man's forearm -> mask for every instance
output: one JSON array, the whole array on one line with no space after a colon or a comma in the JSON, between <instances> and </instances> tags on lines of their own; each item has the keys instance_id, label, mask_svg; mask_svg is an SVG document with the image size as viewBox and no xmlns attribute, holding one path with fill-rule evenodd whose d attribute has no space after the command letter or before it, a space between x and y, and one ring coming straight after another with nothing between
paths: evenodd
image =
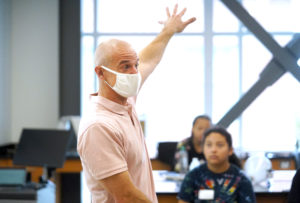
<instances>
[{"instance_id":1,"label":"man's forearm","mask_svg":"<svg viewBox=\"0 0 300 203\"><path fill-rule=\"evenodd\" d=\"M122 195L123 196L119 196L117 200L116 198L116 203L152 203L140 190L136 189L133 191L131 191Z\"/></svg>"},{"instance_id":2,"label":"man's forearm","mask_svg":"<svg viewBox=\"0 0 300 203\"><path fill-rule=\"evenodd\" d=\"M150 74L158 64L160 61L163 55L169 41L174 34L175 33L171 31L166 28L164 28L149 45L144 48L139 54L139 58L141 66L147 74L146 75Z\"/></svg>"},{"instance_id":3,"label":"man's forearm","mask_svg":"<svg viewBox=\"0 0 300 203\"><path fill-rule=\"evenodd\" d=\"M137 188L132 182L129 174L127 170L123 172L119 173L101 180L101 184L112 196L117 203L151 203L151 202L144 193Z\"/></svg>"}]
</instances>

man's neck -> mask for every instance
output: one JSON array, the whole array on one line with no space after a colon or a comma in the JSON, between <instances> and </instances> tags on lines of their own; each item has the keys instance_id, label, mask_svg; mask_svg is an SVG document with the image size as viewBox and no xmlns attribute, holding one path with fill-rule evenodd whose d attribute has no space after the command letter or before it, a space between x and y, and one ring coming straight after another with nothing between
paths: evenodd
<instances>
[{"instance_id":1,"label":"man's neck","mask_svg":"<svg viewBox=\"0 0 300 203\"><path fill-rule=\"evenodd\" d=\"M98 92L98 96L99 95L114 102L125 106L126 104L127 106L127 98L121 96L117 94L117 93L110 89L111 90L103 89L99 88Z\"/></svg>"}]
</instances>

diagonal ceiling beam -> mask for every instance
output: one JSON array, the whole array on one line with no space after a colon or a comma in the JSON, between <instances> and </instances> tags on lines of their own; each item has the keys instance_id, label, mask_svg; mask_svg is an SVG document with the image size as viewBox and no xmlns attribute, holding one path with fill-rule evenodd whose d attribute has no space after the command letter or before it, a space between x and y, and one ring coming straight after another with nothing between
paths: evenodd
<instances>
[{"instance_id":1,"label":"diagonal ceiling beam","mask_svg":"<svg viewBox=\"0 0 300 203\"><path fill-rule=\"evenodd\" d=\"M273 55L280 64L282 64L285 69L291 72L296 79L300 82L300 69L298 65L297 64L297 58L289 52L282 48L272 37L250 14L246 11L240 3L235 0L221 0L231 11L257 38Z\"/></svg>"},{"instance_id":2,"label":"diagonal ceiling beam","mask_svg":"<svg viewBox=\"0 0 300 203\"><path fill-rule=\"evenodd\" d=\"M220 120L218 123L218 125L225 127L225 128L229 126L235 119L239 117L246 108L263 92L266 88L274 83L283 75L287 72L286 69L273 58L267 65L261 74L258 80L240 99ZM288 44L285 48L285 50L291 52L298 55L296 56L300 58L300 35L295 35L294 37Z\"/></svg>"},{"instance_id":3,"label":"diagonal ceiling beam","mask_svg":"<svg viewBox=\"0 0 300 203\"><path fill-rule=\"evenodd\" d=\"M268 32L266 32L260 24L235 0L221 0L232 12L260 41L273 55L273 58L260 75L259 79L241 98L220 120L218 123L219 126L227 127L237 118L241 115L241 114L267 87L271 85L275 82L287 71L291 72L294 77L300 82L300 69L297 64L297 60L300 55L300 35L295 35L294 37L288 44L285 48L282 48L272 37Z\"/></svg>"}]
</instances>

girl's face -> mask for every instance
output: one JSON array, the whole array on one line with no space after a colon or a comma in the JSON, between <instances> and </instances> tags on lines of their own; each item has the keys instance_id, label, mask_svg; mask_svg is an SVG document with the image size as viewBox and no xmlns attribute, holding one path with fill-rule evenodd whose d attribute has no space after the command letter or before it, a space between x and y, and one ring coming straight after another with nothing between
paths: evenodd
<instances>
[{"instance_id":1,"label":"girl's face","mask_svg":"<svg viewBox=\"0 0 300 203\"><path fill-rule=\"evenodd\" d=\"M205 130L207 130L210 126L210 121L206 119L202 118L198 118L200 119L197 119L192 129L193 137L193 138L197 143L201 143L202 141L203 134Z\"/></svg>"},{"instance_id":2,"label":"girl's face","mask_svg":"<svg viewBox=\"0 0 300 203\"><path fill-rule=\"evenodd\" d=\"M228 158L231 154L232 156L233 151L232 147L229 147L225 137L221 134L216 132L212 132L205 139L203 151L208 164L210 165L217 166L221 166L225 164L229 163Z\"/></svg>"}]
</instances>

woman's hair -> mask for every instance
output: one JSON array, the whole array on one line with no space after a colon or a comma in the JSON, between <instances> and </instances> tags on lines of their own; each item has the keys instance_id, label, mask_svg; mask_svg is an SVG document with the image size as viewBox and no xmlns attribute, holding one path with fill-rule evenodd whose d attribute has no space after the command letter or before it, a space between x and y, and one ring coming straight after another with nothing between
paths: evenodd
<instances>
[{"instance_id":1,"label":"woman's hair","mask_svg":"<svg viewBox=\"0 0 300 203\"><path fill-rule=\"evenodd\" d=\"M197 120L200 119L205 119L211 122L211 118L209 116L205 115L200 115L196 117L195 117L192 124L194 125L192 126L194 126Z\"/></svg>"},{"instance_id":2,"label":"woman's hair","mask_svg":"<svg viewBox=\"0 0 300 203\"><path fill-rule=\"evenodd\" d=\"M211 118L209 116L205 115L198 115L198 116L194 118L192 125L192 127L194 127L198 119L203 119L208 120L211 124ZM193 132L191 132L191 137L193 137Z\"/></svg>"},{"instance_id":3,"label":"woman's hair","mask_svg":"<svg viewBox=\"0 0 300 203\"><path fill-rule=\"evenodd\" d=\"M219 126L215 126L211 128L210 128L204 132L203 137L203 139L202 143L204 144L205 141L208 136L212 133L218 133L225 137L227 143L230 149L231 147L232 149L232 140L231 135L226 129ZM229 162L233 164L234 164L240 168L242 168L242 165L240 159L234 154L236 153L232 153L231 157L230 155L229 158Z\"/></svg>"}]
</instances>

